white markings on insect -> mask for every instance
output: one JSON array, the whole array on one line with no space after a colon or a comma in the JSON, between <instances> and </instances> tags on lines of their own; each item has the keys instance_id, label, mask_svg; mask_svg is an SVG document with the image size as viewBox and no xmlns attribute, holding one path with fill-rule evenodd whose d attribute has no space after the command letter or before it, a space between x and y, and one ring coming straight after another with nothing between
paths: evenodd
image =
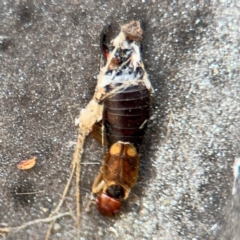
<instances>
[{"instance_id":1,"label":"white markings on insect","mask_svg":"<svg viewBox=\"0 0 240 240\"><path fill-rule=\"evenodd\" d=\"M147 123L147 118L141 125L139 128L139 129L143 129L146 123Z\"/></svg>"},{"instance_id":2,"label":"white markings on insect","mask_svg":"<svg viewBox=\"0 0 240 240\"><path fill-rule=\"evenodd\" d=\"M107 71L109 70L109 66L118 48L123 48L125 47L130 48L127 41L127 37L125 34L125 30L123 26L122 30L116 38L112 41L115 48L111 53L109 58L105 66L100 69L100 73L98 77L98 81L93 98L89 103L86 108L81 111L79 119L79 125L80 129L85 129L88 134L90 132L95 122L99 122L102 118L103 106L100 102L105 99L112 96L117 93L121 92L121 91L129 86L134 85L144 84L149 91L152 92L154 91L152 87L149 79L147 74L141 61L141 56L139 46L134 43L130 45L133 51L131 59L131 63L134 69L140 65L144 73L141 80L137 78L141 76L133 76L127 74L128 78L126 79L129 81L124 82L121 86L117 87L110 92L106 93L105 87L109 85L113 81L119 82L120 79L125 80L123 76L119 78L115 74L114 72L112 76L108 76ZM112 78L114 74L114 79ZM124 70L120 68L122 71Z\"/></svg>"}]
</instances>

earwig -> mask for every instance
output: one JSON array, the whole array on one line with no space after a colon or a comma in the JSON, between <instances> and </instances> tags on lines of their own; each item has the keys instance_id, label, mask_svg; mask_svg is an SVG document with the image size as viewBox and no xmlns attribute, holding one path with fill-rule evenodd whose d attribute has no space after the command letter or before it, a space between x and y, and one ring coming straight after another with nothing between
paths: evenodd
<instances>
[{"instance_id":1,"label":"earwig","mask_svg":"<svg viewBox=\"0 0 240 240\"><path fill-rule=\"evenodd\" d=\"M122 26L119 35L109 43L105 43L106 36L103 34L102 45L102 49L106 62L105 66L101 69L98 77L98 81L94 96L86 108L81 112L80 119L80 127L85 128L95 136L102 144L107 146L108 150L104 157L100 171L93 184L92 191L94 194L98 194L97 201L99 212L104 215L113 216L120 210L123 200L127 199L131 190L136 183L139 169L139 149L143 139L146 126L149 117L150 105L150 95L153 90L141 59L141 50L142 30L138 21L134 21ZM100 129L104 129L103 133Z\"/></svg>"}]
</instances>

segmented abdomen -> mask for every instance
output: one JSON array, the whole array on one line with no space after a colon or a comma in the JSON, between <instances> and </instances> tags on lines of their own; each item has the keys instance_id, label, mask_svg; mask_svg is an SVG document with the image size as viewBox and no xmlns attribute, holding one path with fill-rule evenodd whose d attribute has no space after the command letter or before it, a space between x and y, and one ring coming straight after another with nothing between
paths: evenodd
<instances>
[{"instance_id":1,"label":"segmented abdomen","mask_svg":"<svg viewBox=\"0 0 240 240\"><path fill-rule=\"evenodd\" d=\"M129 142L133 144L138 148L142 141L146 124L146 119L147 121L149 117L150 99L150 94L148 89L143 85L140 84L135 86L131 86L125 89L104 101L104 107L103 122L106 129L107 138L110 145L118 141ZM109 92L113 89L109 88Z\"/></svg>"}]
</instances>

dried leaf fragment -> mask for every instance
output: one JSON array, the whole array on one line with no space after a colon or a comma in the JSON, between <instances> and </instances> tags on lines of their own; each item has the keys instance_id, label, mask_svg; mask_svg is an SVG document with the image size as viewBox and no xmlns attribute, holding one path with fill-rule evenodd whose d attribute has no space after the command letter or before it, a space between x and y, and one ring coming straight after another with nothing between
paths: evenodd
<instances>
[{"instance_id":1,"label":"dried leaf fragment","mask_svg":"<svg viewBox=\"0 0 240 240\"><path fill-rule=\"evenodd\" d=\"M36 163L36 157L32 157L32 158L26 160L22 160L21 162L17 164L17 168L21 170L26 170L30 169L34 167Z\"/></svg>"}]
</instances>

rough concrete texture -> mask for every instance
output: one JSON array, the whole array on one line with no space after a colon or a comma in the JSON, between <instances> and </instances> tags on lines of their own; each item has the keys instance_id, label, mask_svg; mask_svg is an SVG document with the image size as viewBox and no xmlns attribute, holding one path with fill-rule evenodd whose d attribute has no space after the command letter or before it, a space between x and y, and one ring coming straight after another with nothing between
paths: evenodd
<instances>
[{"instance_id":1,"label":"rough concrete texture","mask_svg":"<svg viewBox=\"0 0 240 240\"><path fill-rule=\"evenodd\" d=\"M233 182L232 167L235 158L239 153L240 84L239 79L240 1L167 1L163 0L81 1L54 1L46 0L24 1L12 1L0 0L0 6L0 147L1 151L0 168L0 227L18 226L31 220L48 217L58 202L70 173L70 167L77 130L74 126L74 120L92 97L99 69L100 55L99 41L101 30L112 21L123 24L133 19L140 20L144 29L143 52L144 62L155 90L153 98L152 117L143 146L139 181L119 216L110 219L99 215L94 205L89 212L85 212L91 189L91 185L98 171L102 153L101 148L90 136L87 141L82 163L97 163L95 164L82 164L81 179L81 239L156 239L160 240L185 239L239 239L239 198L239 192L233 198L231 191ZM48 228L48 223L40 223L20 231L0 235L1 239L13 240L44 239ZM63 217L55 225L50 239L77 239L75 225L72 217ZM16 166L18 161L37 156L37 166L26 172L18 170ZM60 212L75 211L74 182L64 205Z\"/></svg>"}]
</instances>

